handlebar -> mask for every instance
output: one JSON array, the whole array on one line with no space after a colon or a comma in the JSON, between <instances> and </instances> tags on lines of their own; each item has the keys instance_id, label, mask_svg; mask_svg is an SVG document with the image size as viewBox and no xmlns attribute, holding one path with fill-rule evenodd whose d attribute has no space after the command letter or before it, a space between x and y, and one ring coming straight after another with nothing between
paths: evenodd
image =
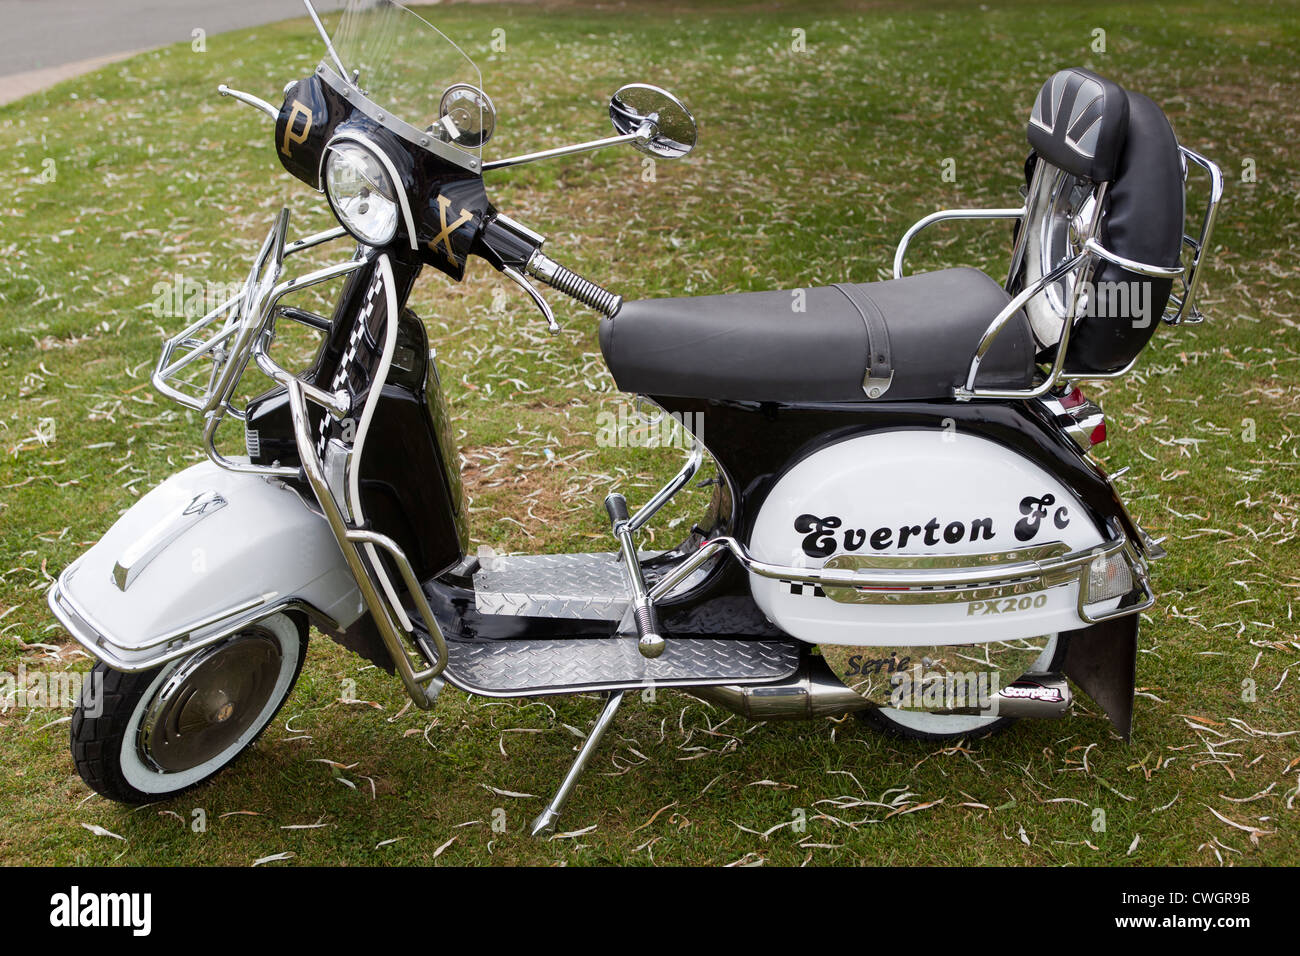
<instances>
[{"instance_id":1,"label":"handlebar","mask_svg":"<svg viewBox=\"0 0 1300 956\"><path fill-rule=\"evenodd\" d=\"M503 214L498 213L488 220L478 239L476 251L521 286L539 308L553 332L559 329L545 301L527 279L536 279L610 318L617 314L622 304L622 298L560 264L542 252L544 237Z\"/></svg>"},{"instance_id":2,"label":"handlebar","mask_svg":"<svg viewBox=\"0 0 1300 956\"><path fill-rule=\"evenodd\" d=\"M621 308L622 298L563 266L537 249L526 263L525 270L528 274L609 318L613 318Z\"/></svg>"},{"instance_id":3,"label":"handlebar","mask_svg":"<svg viewBox=\"0 0 1300 956\"><path fill-rule=\"evenodd\" d=\"M527 282L525 276L537 279L607 317L613 318L621 308L622 298L560 264L540 251L545 238L503 215L498 214L489 221L481 238L481 250L491 262L523 287L543 313L552 331L558 331L558 326L545 302ZM220 95L231 97L253 107L273 119L277 119L280 111L271 104L254 95L222 84L217 88Z\"/></svg>"},{"instance_id":4,"label":"handlebar","mask_svg":"<svg viewBox=\"0 0 1300 956\"><path fill-rule=\"evenodd\" d=\"M264 100L252 94L229 87L225 84L220 84L218 88L219 95L228 96L255 108L267 115L273 120L278 119L280 110Z\"/></svg>"}]
</instances>

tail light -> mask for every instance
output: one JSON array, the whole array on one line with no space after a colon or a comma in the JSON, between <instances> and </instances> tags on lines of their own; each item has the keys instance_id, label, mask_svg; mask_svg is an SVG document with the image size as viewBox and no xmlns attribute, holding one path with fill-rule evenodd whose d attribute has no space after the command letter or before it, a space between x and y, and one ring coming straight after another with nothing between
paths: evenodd
<instances>
[{"instance_id":1,"label":"tail light","mask_svg":"<svg viewBox=\"0 0 1300 956\"><path fill-rule=\"evenodd\" d=\"M1077 386L1067 387L1041 400L1057 421L1084 452L1106 440L1106 425L1103 411L1100 406L1088 399Z\"/></svg>"}]
</instances>

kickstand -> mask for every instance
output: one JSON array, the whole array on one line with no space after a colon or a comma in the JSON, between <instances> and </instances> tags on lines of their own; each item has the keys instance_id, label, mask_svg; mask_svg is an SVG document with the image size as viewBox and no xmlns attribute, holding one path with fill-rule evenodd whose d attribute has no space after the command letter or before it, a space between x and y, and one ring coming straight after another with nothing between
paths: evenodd
<instances>
[{"instance_id":1,"label":"kickstand","mask_svg":"<svg viewBox=\"0 0 1300 956\"><path fill-rule=\"evenodd\" d=\"M538 836L553 830L556 822L567 800L623 700L624 691L609 693L605 706L550 803L532 822L531 835Z\"/></svg>"}]
</instances>

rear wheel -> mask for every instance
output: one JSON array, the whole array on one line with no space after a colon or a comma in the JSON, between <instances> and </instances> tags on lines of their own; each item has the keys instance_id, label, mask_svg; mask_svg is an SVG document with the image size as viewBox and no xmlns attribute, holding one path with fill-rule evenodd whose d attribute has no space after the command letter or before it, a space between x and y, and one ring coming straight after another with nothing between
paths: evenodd
<instances>
[{"instance_id":1,"label":"rear wheel","mask_svg":"<svg viewBox=\"0 0 1300 956\"><path fill-rule=\"evenodd\" d=\"M103 796L125 803L143 803L168 799L214 776L254 742L288 697L300 672L307 645L306 624L285 614L275 614L191 656L144 672L127 674L97 664L88 693L79 702L72 719L71 744L74 762L85 783Z\"/></svg>"}]
</instances>

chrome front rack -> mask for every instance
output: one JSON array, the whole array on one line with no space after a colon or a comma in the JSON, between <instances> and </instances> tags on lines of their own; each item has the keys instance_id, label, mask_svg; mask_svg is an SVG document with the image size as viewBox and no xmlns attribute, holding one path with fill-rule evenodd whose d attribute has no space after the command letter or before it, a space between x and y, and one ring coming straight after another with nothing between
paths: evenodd
<instances>
[{"instance_id":1,"label":"chrome front rack","mask_svg":"<svg viewBox=\"0 0 1300 956\"><path fill-rule=\"evenodd\" d=\"M297 469L255 465L229 459L216 450L216 431L227 416L243 422L246 413L234 403L234 396L250 360L280 385L295 377L278 366L268 355L276 318L284 313L279 303L287 295L350 273L364 264L354 260L281 281L287 257L348 235L341 226L287 243L289 209L279 212L240 293L226 301L165 342L151 380L158 392L184 406L200 412L204 418L204 448L211 460L226 470L285 478L298 476ZM301 382L311 398L339 417L346 415L345 399ZM202 358L212 362L205 386L199 387L180 376Z\"/></svg>"}]
</instances>

